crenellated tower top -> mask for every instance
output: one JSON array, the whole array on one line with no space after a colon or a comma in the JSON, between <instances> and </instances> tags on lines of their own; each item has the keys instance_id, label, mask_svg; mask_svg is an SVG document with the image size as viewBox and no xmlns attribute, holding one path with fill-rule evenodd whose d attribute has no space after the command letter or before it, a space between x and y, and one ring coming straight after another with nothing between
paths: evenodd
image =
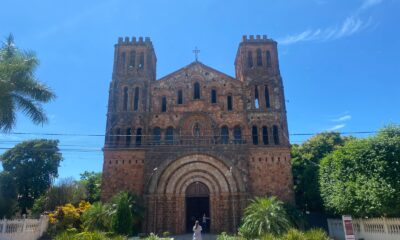
<instances>
[{"instance_id":1,"label":"crenellated tower top","mask_svg":"<svg viewBox=\"0 0 400 240\"><path fill-rule=\"evenodd\" d=\"M116 45L115 43L115 54L114 58L113 79L120 81L141 81L143 80L152 81L156 80L156 61L157 61L153 45L149 37L138 37L140 38L132 37L133 38L125 37L126 38L119 37Z\"/></svg>"}]
</instances>

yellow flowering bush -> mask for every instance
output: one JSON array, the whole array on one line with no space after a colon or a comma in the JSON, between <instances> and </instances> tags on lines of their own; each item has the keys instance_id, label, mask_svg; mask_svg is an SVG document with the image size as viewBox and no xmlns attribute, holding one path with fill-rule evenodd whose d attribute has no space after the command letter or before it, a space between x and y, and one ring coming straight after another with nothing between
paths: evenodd
<instances>
[{"instance_id":1,"label":"yellow flowering bush","mask_svg":"<svg viewBox=\"0 0 400 240\"><path fill-rule=\"evenodd\" d=\"M49 214L48 215L50 223L54 224L63 229L76 228L76 229L80 228L80 217L86 210L90 208L90 203L85 201L81 201L78 205L77 207L69 203L62 206L57 207L57 209L53 212Z\"/></svg>"}]
</instances>

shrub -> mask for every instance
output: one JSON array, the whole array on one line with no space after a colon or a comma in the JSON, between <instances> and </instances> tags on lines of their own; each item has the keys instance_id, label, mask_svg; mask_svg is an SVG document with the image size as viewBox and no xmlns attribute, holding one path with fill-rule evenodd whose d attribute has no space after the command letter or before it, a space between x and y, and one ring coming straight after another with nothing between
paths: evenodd
<instances>
[{"instance_id":1,"label":"shrub","mask_svg":"<svg viewBox=\"0 0 400 240\"><path fill-rule=\"evenodd\" d=\"M283 207L283 203L274 197L269 198L255 198L245 210L244 213L243 222L240 228L240 232L247 238L253 239L267 234L280 235L286 232L290 227L290 223L287 217L287 215Z\"/></svg>"},{"instance_id":2,"label":"shrub","mask_svg":"<svg viewBox=\"0 0 400 240\"><path fill-rule=\"evenodd\" d=\"M156 234L152 233L150 233L150 235L145 239L148 240L159 240L160 239Z\"/></svg>"},{"instance_id":3,"label":"shrub","mask_svg":"<svg viewBox=\"0 0 400 240\"><path fill-rule=\"evenodd\" d=\"M304 234L304 233L296 229L290 229L282 238L282 240L305 240L307 239Z\"/></svg>"},{"instance_id":4,"label":"shrub","mask_svg":"<svg viewBox=\"0 0 400 240\"><path fill-rule=\"evenodd\" d=\"M69 203L59 207L53 212L48 215L50 223L56 226L57 229L65 229L74 228L79 229L81 224L80 217L89 207L90 209L90 204L87 202L83 201L79 203L78 208L73 205Z\"/></svg>"},{"instance_id":5,"label":"shrub","mask_svg":"<svg viewBox=\"0 0 400 240\"><path fill-rule=\"evenodd\" d=\"M73 233L66 231L59 234L55 237L55 240L126 240L126 238L122 236L116 235L112 235L102 232L89 232Z\"/></svg>"},{"instance_id":6,"label":"shrub","mask_svg":"<svg viewBox=\"0 0 400 240\"><path fill-rule=\"evenodd\" d=\"M165 237L170 237L171 235L171 233L167 231L163 232L162 236Z\"/></svg>"},{"instance_id":7,"label":"shrub","mask_svg":"<svg viewBox=\"0 0 400 240\"><path fill-rule=\"evenodd\" d=\"M107 204L103 204L100 202L95 202L90 208L85 211L81 217L81 220L86 230L95 231L93 230L106 231L110 231L111 229L111 222L112 212L108 205Z\"/></svg>"},{"instance_id":8,"label":"shrub","mask_svg":"<svg viewBox=\"0 0 400 240\"><path fill-rule=\"evenodd\" d=\"M306 232L305 231L305 236L307 240L329 240L329 238L326 233L326 232L321 229L312 229Z\"/></svg>"},{"instance_id":9,"label":"shrub","mask_svg":"<svg viewBox=\"0 0 400 240\"><path fill-rule=\"evenodd\" d=\"M226 232L222 232L221 234L217 236L217 240L239 240L243 238L236 236L229 236Z\"/></svg>"},{"instance_id":10,"label":"shrub","mask_svg":"<svg viewBox=\"0 0 400 240\"><path fill-rule=\"evenodd\" d=\"M117 204L117 210L112 220L112 228L115 233L126 235L130 235L132 232L133 222L131 210L129 206L129 202L128 195L127 193L122 193Z\"/></svg>"}]
</instances>

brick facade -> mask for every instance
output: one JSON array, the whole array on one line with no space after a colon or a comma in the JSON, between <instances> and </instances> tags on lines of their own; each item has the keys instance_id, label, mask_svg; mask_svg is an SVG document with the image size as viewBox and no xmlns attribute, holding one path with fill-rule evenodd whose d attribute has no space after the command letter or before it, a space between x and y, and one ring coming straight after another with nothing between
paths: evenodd
<instances>
[{"instance_id":1,"label":"brick facade","mask_svg":"<svg viewBox=\"0 0 400 240\"><path fill-rule=\"evenodd\" d=\"M114 65L112 80L110 85L103 170L102 199L106 201L116 193L123 190L131 191L144 197L146 204L146 214L143 226L145 232L164 232L183 233L192 220L189 216L193 210L186 208L188 201L196 201L196 196L189 196L187 190L200 182L207 191L200 197L208 199L201 209L208 209L210 228L211 232L235 231L239 225L243 210L249 199L255 196L270 196L274 195L287 202L293 202L293 197L290 151L283 86L280 74L276 42L264 36L244 36L239 46L235 61L236 78L234 78L196 61L156 81L156 55L150 38L120 38L115 47Z\"/></svg>"}]
</instances>

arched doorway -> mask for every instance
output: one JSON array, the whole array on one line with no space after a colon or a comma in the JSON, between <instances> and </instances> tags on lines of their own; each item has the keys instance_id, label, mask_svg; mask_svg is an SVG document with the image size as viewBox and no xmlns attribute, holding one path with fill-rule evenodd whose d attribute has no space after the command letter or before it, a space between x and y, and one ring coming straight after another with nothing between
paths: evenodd
<instances>
[{"instance_id":1,"label":"arched doorway","mask_svg":"<svg viewBox=\"0 0 400 240\"><path fill-rule=\"evenodd\" d=\"M209 230L210 223L209 218L210 220L210 192L207 186L200 182L197 181L190 184L187 188L185 193L186 217L186 231L191 233L195 222L197 219L203 227L203 233ZM205 227L202 222L202 218L204 214L208 217Z\"/></svg>"}]
</instances>

